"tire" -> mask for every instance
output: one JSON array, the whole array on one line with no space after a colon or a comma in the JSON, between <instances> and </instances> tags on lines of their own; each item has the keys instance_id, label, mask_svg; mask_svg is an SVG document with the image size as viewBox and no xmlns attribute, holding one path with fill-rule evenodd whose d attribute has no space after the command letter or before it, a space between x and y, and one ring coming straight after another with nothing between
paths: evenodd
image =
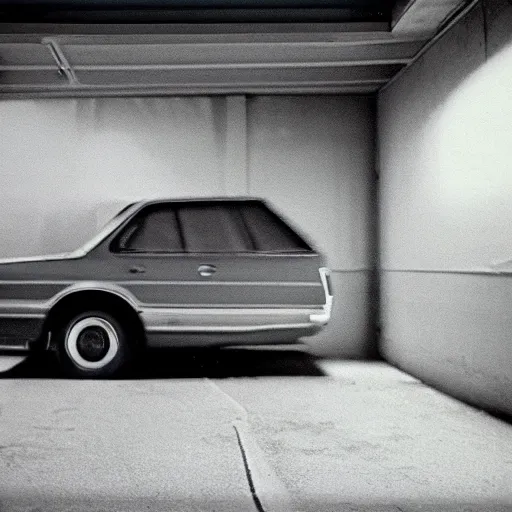
<instances>
[{"instance_id":1,"label":"tire","mask_svg":"<svg viewBox=\"0 0 512 512\"><path fill-rule=\"evenodd\" d=\"M128 332L114 316L109 313L98 311L88 311L73 316L56 332L57 354L61 368L66 376L76 378L102 378L111 377L119 373L127 364L131 358L132 347Z\"/></svg>"}]
</instances>

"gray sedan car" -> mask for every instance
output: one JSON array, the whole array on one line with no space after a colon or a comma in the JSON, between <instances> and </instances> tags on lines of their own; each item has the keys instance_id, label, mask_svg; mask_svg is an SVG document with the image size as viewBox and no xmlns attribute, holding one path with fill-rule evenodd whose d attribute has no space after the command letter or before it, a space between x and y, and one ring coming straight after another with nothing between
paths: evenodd
<instances>
[{"instance_id":1,"label":"gray sedan car","mask_svg":"<svg viewBox=\"0 0 512 512\"><path fill-rule=\"evenodd\" d=\"M130 205L117 214L94 239L77 251L61 255L0 260L0 351L55 350L66 375L78 377L104 377L116 374L143 347L195 347L251 344L290 343L319 332L329 321L333 299L328 270L324 265L324 258L261 199L233 198L142 201Z\"/></svg>"}]
</instances>

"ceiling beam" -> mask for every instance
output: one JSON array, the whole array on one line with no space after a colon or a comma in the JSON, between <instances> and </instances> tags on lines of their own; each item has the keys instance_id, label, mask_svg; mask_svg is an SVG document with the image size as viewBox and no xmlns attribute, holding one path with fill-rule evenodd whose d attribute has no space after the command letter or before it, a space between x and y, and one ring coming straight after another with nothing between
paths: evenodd
<instances>
[{"instance_id":1,"label":"ceiling beam","mask_svg":"<svg viewBox=\"0 0 512 512\"><path fill-rule=\"evenodd\" d=\"M124 7L101 9L55 8L49 7L25 6L15 3L7 6L0 5L0 16L8 23L28 22L33 23L111 23L115 24L136 23L255 23L272 23L294 22L299 23L385 21L389 21L389 6L385 5L373 8L337 8L333 7L321 8L312 7L302 8L237 8L224 7L187 9L183 8L150 8L132 9Z\"/></svg>"},{"instance_id":2,"label":"ceiling beam","mask_svg":"<svg viewBox=\"0 0 512 512\"><path fill-rule=\"evenodd\" d=\"M257 8L316 8L320 7L327 8L334 8L382 10L382 0L0 0L0 7L4 7L37 6L54 9L73 9L78 10L98 8L109 9L137 9L142 10L163 8L170 9L207 9L233 6L246 9Z\"/></svg>"},{"instance_id":3,"label":"ceiling beam","mask_svg":"<svg viewBox=\"0 0 512 512\"><path fill-rule=\"evenodd\" d=\"M176 35L181 36L188 35L196 37L200 35L245 35L288 34L295 37L300 36L317 35L323 38L341 36L342 38L353 34L362 33L364 38L369 35L389 32L389 22L378 21L368 22L348 22L308 23L304 24L287 22L283 23L238 23L234 22L229 24L213 23L206 24L200 23L174 23L170 24L154 23L118 24L100 23L102 24L80 23L29 23L25 22L11 23L3 21L0 24L0 34L4 35L19 34L26 34L30 36L47 34L48 35L62 34L77 35L113 35L117 36L128 35Z\"/></svg>"},{"instance_id":4,"label":"ceiling beam","mask_svg":"<svg viewBox=\"0 0 512 512\"><path fill-rule=\"evenodd\" d=\"M77 65L72 68L69 64L62 64L62 61L57 61L59 70L65 74L71 83L76 83L75 71L147 71L154 70L158 71L191 70L264 69L339 68L351 67L372 66L404 65L409 63L411 59L403 58L389 58L391 59L348 61L308 62L263 62L241 63L208 63L186 64L93 64ZM53 70L53 66L43 65L0 65L0 71L34 71Z\"/></svg>"},{"instance_id":5,"label":"ceiling beam","mask_svg":"<svg viewBox=\"0 0 512 512\"><path fill-rule=\"evenodd\" d=\"M64 87L31 86L21 87L12 87L0 86L0 100L36 98L66 98L128 97L169 96L210 95L255 94L337 94L373 94L382 86L383 80L376 80L363 83L343 82L345 81L326 83L311 82L305 83L253 83L227 84L176 85L149 87L82 87L72 88L68 86Z\"/></svg>"}]
</instances>

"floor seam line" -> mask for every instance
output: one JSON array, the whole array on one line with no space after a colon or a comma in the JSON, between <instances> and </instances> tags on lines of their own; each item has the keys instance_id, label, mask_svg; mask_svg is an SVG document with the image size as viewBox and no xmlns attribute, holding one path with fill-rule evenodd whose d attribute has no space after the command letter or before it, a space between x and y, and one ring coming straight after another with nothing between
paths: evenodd
<instances>
[{"instance_id":1,"label":"floor seam line","mask_svg":"<svg viewBox=\"0 0 512 512\"><path fill-rule=\"evenodd\" d=\"M207 378L205 379L210 387L220 394L232 403L241 413L241 417L237 419L243 422L248 423L248 413L247 409L228 393L218 386L212 379Z\"/></svg>"},{"instance_id":2,"label":"floor seam line","mask_svg":"<svg viewBox=\"0 0 512 512\"><path fill-rule=\"evenodd\" d=\"M247 480L257 512L265 512L271 510L282 512L290 512L296 510L291 504L292 500L285 485L281 481L255 439L250 432L249 412L246 407L214 381L208 378L204 378L210 388L223 397L235 408L236 416L230 423L235 430L239 449L241 453Z\"/></svg>"},{"instance_id":3,"label":"floor seam line","mask_svg":"<svg viewBox=\"0 0 512 512\"><path fill-rule=\"evenodd\" d=\"M253 480L251 471L248 462L247 457L240 434L236 425L233 425L236 435L238 443L240 449L245 470L246 476L254 503L258 512L265 512L265 511L257 493Z\"/></svg>"}]
</instances>

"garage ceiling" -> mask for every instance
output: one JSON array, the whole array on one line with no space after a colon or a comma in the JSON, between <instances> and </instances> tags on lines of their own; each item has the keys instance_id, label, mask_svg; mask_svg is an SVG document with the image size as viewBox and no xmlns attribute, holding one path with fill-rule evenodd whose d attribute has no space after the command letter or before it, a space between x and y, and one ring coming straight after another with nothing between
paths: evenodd
<instances>
[{"instance_id":1,"label":"garage ceiling","mask_svg":"<svg viewBox=\"0 0 512 512\"><path fill-rule=\"evenodd\" d=\"M70 1L20 0L16 2L0 0L0 98L32 97L191 94L374 93L411 62L429 40L468 3L457 0L400 0L395 3L371 0L321 1L280 0L239 1L191 0L172 1L156 0L80 0Z\"/></svg>"}]
</instances>

